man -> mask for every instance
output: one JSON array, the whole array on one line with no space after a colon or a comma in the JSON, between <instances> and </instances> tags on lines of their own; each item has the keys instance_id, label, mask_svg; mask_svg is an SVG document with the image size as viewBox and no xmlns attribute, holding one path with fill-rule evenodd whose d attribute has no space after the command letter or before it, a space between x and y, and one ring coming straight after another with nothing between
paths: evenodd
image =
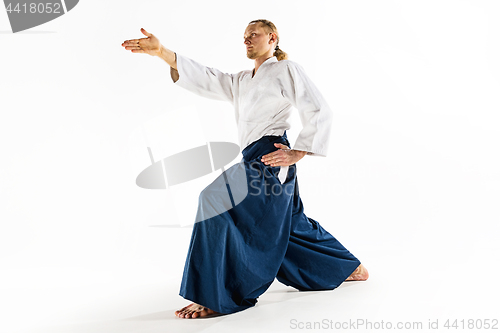
<instances>
[{"instance_id":1,"label":"man","mask_svg":"<svg viewBox=\"0 0 500 333\"><path fill-rule=\"evenodd\" d=\"M306 155L326 156L331 122L331 111L322 96L300 66L287 59L287 55L279 47L279 34L273 23L267 20L257 20L249 23L243 36L248 58L254 60L254 69L242 71L236 74L227 74L213 68L209 68L165 48L153 34L141 29L146 38L127 40L121 45L135 53L144 53L160 57L170 65L172 79L178 85L204 97L229 101L234 105L243 161L227 170L200 194L197 219L194 227L183 276L180 295L195 302L174 313L181 318L197 318L219 313L234 313L255 305L259 296L270 286L274 279L300 290L323 290L334 289L344 281L366 280L369 274L362 264L316 221L306 216L299 196L296 175L296 163ZM303 126L292 150L285 133L290 127L288 120L292 106L298 110ZM252 190L240 203L234 204L233 198L247 189L247 184L235 186L231 181L238 177L238 172L243 172ZM232 205L223 205L224 198L230 198ZM280 189L272 193L268 189Z\"/></svg>"}]
</instances>

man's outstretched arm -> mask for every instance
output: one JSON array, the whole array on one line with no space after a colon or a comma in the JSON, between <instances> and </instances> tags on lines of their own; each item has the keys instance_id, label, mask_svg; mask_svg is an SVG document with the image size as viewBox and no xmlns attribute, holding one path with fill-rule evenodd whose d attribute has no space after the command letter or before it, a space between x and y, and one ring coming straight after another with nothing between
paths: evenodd
<instances>
[{"instance_id":1,"label":"man's outstretched arm","mask_svg":"<svg viewBox=\"0 0 500 333\"><path fill-rule=\"evenodd\" d=\"M122 46L134 53L145 53L154 56L158 56L170 65L170 72L173 82L201 96L220 100L233 101L233 97L232 84L233 80L232 75L224 73L214 68L210 68L202 65L186 57L181 56L163 46L157 37L141 28L141 32L147 37L145 38L127 40L122 43Z\"/></svg>"},{"instance_id":2,"label":"man's outstretched arm","mask_svg":"<svg viewBox=\"0 0 500 333\"><path fill-rule=\"evenodd\" d=\"M121 44L126 50L130 50L134 53L144 53L148 54L152 56L157 56L167 62L173 70L177 70L177 65L176 56L174 52L166 48L162 45L157 37L152 34L147 32L145 29L141 28L141 32L146 36L146 38L126 40Z\"/></svg>"}]
</instances>

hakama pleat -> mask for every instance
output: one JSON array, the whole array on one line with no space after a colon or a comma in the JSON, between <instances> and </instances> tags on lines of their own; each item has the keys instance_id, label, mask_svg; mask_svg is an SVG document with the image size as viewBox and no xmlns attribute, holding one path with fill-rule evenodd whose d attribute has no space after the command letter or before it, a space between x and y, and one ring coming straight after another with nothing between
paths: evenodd
<instances>
[{"instance_id":1,"label":"hakama pleat","mask_svg":"<svg viewBox=\"0 0 500 333\"><path fill-rule=\"evenodd\" d=\"M316 221L305 215L299 194L296 173L296 165L289 166L286 178L282 185L278 177L280 167L268 167L260 161L262 156L278 149L273 144L280 143L290 146L285 132L284 136L265 136L251 144L242 151L243 159L240 163L233 165L200 193L196 222L194 225L181 283L180 296L220 313L234 313L254 306L259 296L266 291L275 279L299 290L330 290L338 287L361 263Z\"/></svg>"}]
</instances>

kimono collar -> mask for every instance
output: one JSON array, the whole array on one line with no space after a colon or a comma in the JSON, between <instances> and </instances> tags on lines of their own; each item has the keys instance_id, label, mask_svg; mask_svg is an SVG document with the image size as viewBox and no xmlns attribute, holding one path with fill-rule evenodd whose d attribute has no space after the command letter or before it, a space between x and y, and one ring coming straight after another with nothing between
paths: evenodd
<instances>
[{"instance_id":1,"label":"kimono collar","mask_svg":"<svg viewBox=\"0 0 500 333\"><path fill-rule=\"evenodd\" d=\"M278 61L276 57L277 56L274 56L267 59L261 64L259 68L262 68L264 65L264 67L270 64ZM252 71L252 80L255 75L255 67Z\"/></svg>"},{"instance_id":2,"label":"kimono collar","mask_svg":"<svg viewBox=\"0 0 500 333\"><path fill-rule=\"evenodd\" d=\"M278 62L277 58L275 57L277 56L273 56L269 58L264 61L261 65L261 66L265 64L269 64L271 63Z\"/></svg>"}]
</instances>

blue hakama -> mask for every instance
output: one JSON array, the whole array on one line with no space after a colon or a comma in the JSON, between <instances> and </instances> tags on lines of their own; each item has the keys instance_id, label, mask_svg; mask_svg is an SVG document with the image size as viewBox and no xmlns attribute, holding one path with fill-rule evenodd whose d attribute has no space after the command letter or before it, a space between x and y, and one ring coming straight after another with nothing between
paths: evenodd
<instances>
[{"instance_id":1,"label":"blue hakama","mask_svg":"<svg viewBox=\"0 0 500 333\"><path fill-rule=\"evenodd\" d=\"M267 135L252 143L242 151L243 160L227 170L200 193L196 221L193 230L180 289L180 296L220 313L228 314L243 310L255 305L259 296L267 290L276 277L282 283L302 291L329 290L336 288L360 265L360 261L316 221L304 215L302 202L299 195L295 164L288 167L287 177L282 184L278 178L279 167L271 167L261 162L262 156L277 150L273 143L281 143L290 146L285 132L283 136ZM240 181L242 171L246 175L245 182Z\"/></svg>"}]
</instances>

